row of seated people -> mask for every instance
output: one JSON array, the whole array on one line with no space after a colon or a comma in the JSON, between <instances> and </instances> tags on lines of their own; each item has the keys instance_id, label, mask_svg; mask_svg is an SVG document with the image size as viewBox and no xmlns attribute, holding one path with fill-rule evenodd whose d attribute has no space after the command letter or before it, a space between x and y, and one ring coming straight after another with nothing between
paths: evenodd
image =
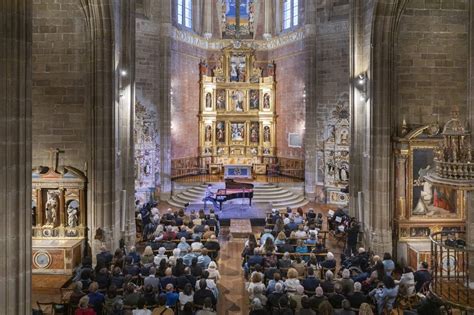
<instances>
[{"instance_id":1,"label":"row of seated people","mask_svg":"<svg viewBox=\"0 0 474 315\"><path fill-rule=\"evenodd\" d=\"M97 264L93 269L90 257L86 259L76 274L75 295L71 296L70 305L79 305L81 293L87 293L88 301L97 314L116 314L113 301L120 300L124 311L143 306L160 311L160 307L170 309L165 314L176 311L192 314L197 309L203 314L215 308L218 295L216 283L220 277L216 262L220 248L216 235L216 225L211 229L203 223L206 217L190 216L191 220L186 226L174 217L182 218L181 212L173 212L169 211L162 216L157 213L152 214L157 224L148 242L140 245L147 245L140 256L135 247L131 247L129 252L125 253L123 249L117 249L113 255L104 247L97 256ZM200 287L201 279L206 285L204 289ZM202 230L196 228L202 226ZM212 215L207 218L212 219ZM183 224L178 226L174 224Z\"/></svg>"}]
</instances>

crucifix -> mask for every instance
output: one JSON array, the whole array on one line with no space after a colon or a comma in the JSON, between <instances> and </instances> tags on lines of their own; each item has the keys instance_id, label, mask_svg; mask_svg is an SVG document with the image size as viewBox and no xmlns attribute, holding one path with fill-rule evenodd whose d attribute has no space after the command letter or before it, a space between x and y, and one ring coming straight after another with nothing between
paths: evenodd
<instances>
[{"instance_id":1,"label":"crucifix","mask_svg":"<svg viewBox=\"0 0 474 315\"><path fill-rule=\"evenodd\" d=\"M58 148L55 149L51 148L47 151L50 153L50 167L53 168L54 171L57 172L59 161L59 154L64 153L65 153L65 151Z\"/></svg>"}]
</instances>

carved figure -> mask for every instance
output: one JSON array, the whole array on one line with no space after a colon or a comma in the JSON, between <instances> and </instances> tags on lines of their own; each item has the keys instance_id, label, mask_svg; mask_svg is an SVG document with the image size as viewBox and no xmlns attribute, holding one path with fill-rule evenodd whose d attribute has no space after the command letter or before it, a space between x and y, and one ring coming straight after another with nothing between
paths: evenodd
<instances>
[{"instance_id":1,"label":"carved figure","mask_svg":"<svg viewBox=\"0 0 474 315\"><path fill-rule=\"evenodd\" d=\"M47 195L48 195L48 199L46 203L46 208L45 212L46 220L46 225L54 225L56 221L57 211L58 202L57 201L57 197L55 193L53 192L48 192Z\"/></svg>"},{"instance_id":2,"label":"carved figure","mask_svg":"<svg viewBox=\"0 0 474 315\"><path fill-rule=\"evenodd\" d=\"M210 125L208 125L206 126L205 135L205 140L206 142L210 142L212 140L211 137L212 133L212 129Z\"/></svg>"},{"instance_id":3,"label":"carved figure","mask_svg":"<svg viewBox=\"0 0 474 315\"><path fill-rule=\"evenodd\" d=\"M67 211L68 217L68 226L71 227L76 227L78 224L78 209L75 207L74 207L72 202L71 202L68 207Z\"/></svg>"},{"instance_id":4,"label":"carved figure","mask_svg":"<svg viewBox=\"0 0 474 315\"><path fill-rule=\"evenodd\" d=\"M263 139L264 137L264 142L270 142L270 128L269 126L265 126L264 128L264 132Z\"/></svg>"},{"instance_id":5,"label":"carved figure","mask_svg":"<svg viewBox=\"0 0 474 315\"><path fill-rule=\"evenodd\" d=\"M206 96L206 108L211 108L212 106L211 93L207 93Z\"/></svg>"},{"instance_id":6,"label":"carved figure","mask_svg":"<svg viewBox=\"0 0 474 315\"><path fill-rule=\"evenodd\" d=\"M205 60L201 60L199 64L199 70L200 76L205 75L207 75L208 70L208 66L206 61Z\"/></svg>"},{"instance_id":7,"label":"carved figure","mask_svg":"<svg viewBox=\"0 0 474 315\"><path fill-rule=\"evenodd\" d=\"M265 93L264 96L264 101L263 108L266 109L270 109L270 97L269 93Z\"/></svg>"}]
</instances>

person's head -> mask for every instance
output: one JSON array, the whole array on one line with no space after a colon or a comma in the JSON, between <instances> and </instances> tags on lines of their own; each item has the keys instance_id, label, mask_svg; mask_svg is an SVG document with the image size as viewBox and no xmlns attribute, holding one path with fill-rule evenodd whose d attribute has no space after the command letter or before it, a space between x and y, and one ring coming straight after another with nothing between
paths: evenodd
<instances>
[{"instance_id":1,"label":"person's head","mask_svg":"<svg viewBox=\"0 0 474 315\"><path fill-rule=\"evenodd\" d=\"M298 277L298 272L297 270L293 268L289 268L287 272L287 278L290 279L297 279Z\"/></svg>"},{"instance_id":2,"label":"person's head","mask_svg":"<svg viewBox=\"0 0 474 315\"><path fill-rule=\"evenodd\" d=\"M428 263L426 261L422 261L424 262L421 262L420 267L423 269L428 269Z\"/></svg>"},{"instance_id":3,"label":"person's head","mask_svg":"<svg viewBox=\"0 0 474 315\"><path fill-rule=\"evenodd\" d=\"M345 299L343 301L342 299L341 305L344 310L351 310L351 305L349 300Z\"/></svg>"},{"instance_id":4,"label":"person's head","mask_svg":"<svg viewBox=\"0 0 474 315\"><path fill-rule=\"evenodd\" d=\"M80 299L78 304L79 308L84 309L88 308L89 302L89 297L86 295L84 296Z\"/></svg>"},{"instance_id":5,"label":"person's head","mask_svg":"<svg viewBox=\"0 0 474 315\"><path fill-rule=\"evenodd\" d=\"M194 257L192 260L191 264L192 266L196 266L198 261L197 257Z\"/></svg>"},{"instance_id":6,"label":"person's head","mask_svg":"<svg viewBox=\"0 0 474 315\"><path fill-rule=\"evenodd\" d=\"M158 250L159 255L165 255L166 249L165 247L160 247Z\"/></svg>"},{"instance_id":7,"label":"person's head","mask_svg":"<svg viewBox=\"0 0 474 315\"><path fill-rule=\"evenodd\" d=\"M360 292L362 288L362 284L359 282L355 282L354 285L354 292Z\"/></svg>"},{"instance_id":8,"label":"person's head","mask_svg":"<svg viewBox=\"0 0 474 315\"><path fill-rule=\"evenodd\" d=\"M258 272L256 272L252 274L251 281L253 283L258 283L262 282L262 277L260 273Z\"/></svg>"},{"instance_id":9,"label":"person's head","mask_svg":"<svg viewBox=\"0 0 474 315\"><path fill-rule=\"evenodd\" d=\"M115 267L113 270L112 275L115 276L120 276L121 272L121 268L119 267Z\"/></svg>"},{"instance_id":10,"label":"person's head","mask_svg":"<svg viewBox=\"0 0 474 315\"><path fill-rule=\"evenodd\" d=\"M191 295L193 290L192 284L190 283L186 283L185 288L184 286L184 290L183 290L185 295Z\"/></svg>"},{"instance_id":11,"label":"person's head","mask_svg":"<svg viewBox=\"0 0 474 315\"><path fill-rule=\"evenodd\" d=\"M298 239L297 242L297 246L302 247L304 244L303 239Z\"/></svg>"},{"instance_id":12,"label":"person's head","mask_svg":"<svg viewBox=\"0 0 474 315\"><path fill-rule=\"evenodd\" d=\"M173 256L177 257L178 256L180 255L181 251L179 248L175 248L173 251Z\"/></svg>"},{"instance_id":13,"label":"person's head","mask_svg":"<svg viewBox=\"0 0 474 315\"><path fill-rule=\"evenodd\" d=\"M151 267L149 270L149 275L155 275L156 273L156 268L155 267Z\"/></svg>"},{"instance_id":14,"label":"person's head","mask_svg":"<svg viewBox=\"0 0 474 315\"><path fill-rule=\"evenodd\" d=\"M74 281L73 288L74 292L78 293L82 291L83 287L83 285L81 281L76 281L75 283Z\"/></svg>"},{"instance_id":15,"label":"person's head","mask_svg":"<svg viewBox=\"0 0 474 315\"><path fill-rule=\"evenodd\" d=\"M362 315L373 315L373 312L371 306L367 303L362 303L359 308L359 314Z\"/></svg>"},{"instance_id":16,"label":"person's head","mask_svg":"<svg viewBox=\"0 0 474 315\"><path fill-rule=\"evenodd\" d=\"M390 253L386 252L385 254L384 252L383 259L384 260L391 260L391 258L392 258Z\"/></svg>"},{"instance_id":17,"label":"person's head","mask_svg":"<svg viewBox=\"0 0 474 315\"><path fill-rule=\"evenodd\" d=\"M333 272L331 270L327 270L325 274L325 280L328 281L332 281L334 277L334 276Z\"/></svg>"},{"instance_id":18,"label":"person's head","mask_svg":"<svg viewBox=\"0 0 474 315\"><path fill-rule=\"evenodd\" d=\"M144 256L149 256L153 255L153 251L151 247L152 246L146 246L143 253Z\"/></svg>"},{"instance_id":19,"label":"person's head","mask_svg":"<svg viewBox=\"0 0 474 315\"><path fill-rule=\"evenodd\" d=\"M194 241L194 242L199 243L197 242L201 242L201 240L200 236L195 236Z\"/></svg>"},{"instance_id":20,"label":"person's head","mask_svg":"<svg viewBox=\"0 0 474 315\"><path fill-rule=\"evenodd\" d=\"M172 268L168 267L169 268L166 268L165 272L165 276L172 276Z\"/></svg>"},{"instance_id":21,"label":"person's head","mask_svg":"<svg viewBox=\"0 0 474 315\"><path fill-rule=\"evenodd\" d=\"M204 247L201 251L201 255L203 256L207 256L208 254L208 250L205 248Z\"/></svg>"},{"instance_id":22,"label":"person's head","mask_svg":"<svg viewBox=\"0 0 474 315\"><path fill-rule=\"evenodd\" d=\"M181 237L180 240L181 243L186 243L186 238L185 237Z\"/></svg>"},{"instance_id":23,"label":"person's head","mask_svg":"<svg viewBox=\"0 0 474 315\"><path fill-rule=\"evenodd\" d=\"M114 256L117 257L122 257L123 255L123 251L119 248L117 248L114 253Z\"/></svg>"},{"instance_id":24,"label":"person's head","mask_svg":"<svg viewBox=\"0 0 474 315\"><path fill-rule=\"evenodd\" d=\"M280 308L287 308L289 304L288 297L286 295L282 295L284 296L281 296L279 300L279 304Z\"/></svg>"},{"instance_id":25,"label":"person's head","mask_svg":"<svg viewBox=\"0 0 474 315\"><path fill-rule=\"evenodd\" d=\"M131 246L130 249L129 253L136 253L136 247L135 246Z\"/></svg>"},{"instance_id":26,"label":"person's head","mask_svg":"<svg viewBox=\"0 0 474 315\"><path fill-rule=\"evenodd\" d=\"M206 297L204 300L203 307L204 305L204 309L212 309L213 305L212 306L212 301L210 297Z\"/></svg>"},{"instance_id":27,"label":"person's head","mask_svg":"<svg viewBox=\"0 0 474 315\"><path fill-rule=\"evenodd\" d=\"M328 252L326 256L326 260L334 260L335 258L333 253L332 252Z\"/></svg>"},{"instance_id":28,"label":"person's head","mask_svg":"<svg viewBox=\"0 0 474 315\"><path fill-rule=\"evenodd\" d=\"M358 253L360 254L364 254L366 252L365 248L361 247L358 249Z\"/></svg>"},{"instance_id":29,"label":"person's head","mask_svg":"<svg viewBox=\"0 0 474 315\"><path fill-rule=\"evenodd\" d=\"M386 276L383 279L383 283L384 285L387 289L391 289L395 287L395 283L392 277L388 276Z\"/></svg>"},{"instance_id":30,"label":"person's head","mask_svg":"<svg viewBox=\"0 0 474 315\"><path fill-rule=\"evenodd\" d=\"M168 283L166 286L166 292L172 292L174 291L174 287L172 283Z\"/></svg>"},{"instance_id":31,"label":"person's head","mask_svg":"<svg viewBox=\"0 0 474 315\"><path fill-rule=\"evenodd\" d=\"M342 278L345 279L350 279L350 274L351 276L349 269L344 269L342 272Z\"/></svg>"},{"instance_id":32,"label":"person's head","mask_svg":"<svg viewBox=\"0 0 474 315\"><path fill-rule=\"evenodd\" d=\"M304 287L301 285L297 285L296 288L296 293L300 295L303 295L304 293Z\"/></svg>"},{"instance_id":33,"label":"person's head","mask_svg":"<svg viewBox=\"0 0 474 315\"><path fill-rule=\"evenodd\" d=\"M319 305L318 310L318 314L321 315L330 315L334 314L334 310L331 304L326 300L323 300Z\"/></svg>"},{"instance_id":34,"label":"person's head","mask_svg":"<svg viewBox=\"0 0 474 315\"><path fill-rule=\"evenodd\" d=\"M283 284L281 282L277 282L275 285L275 292L279 293L283 292Z\"/></svg>"},{"instance_id":35,"label":"person's head","mask_svg":"<svg viewBox=\"0 0 474 315\"><path fill-rule=\"evenodd\" d=\"M158 295L158 305L160 306L164 306L166 303L166 296L164 295L160 295L162 294Z\"/></svg>"},{"instance_id":36,"label":"person's head","mask_svg":"<svg viewBox=\"0 0 474 315\"><path fill-rule=\"evenodd\" d=\"M98 289L98 283L96 282L92 282L89 286L88 290L93 293L97 291Z\"/></svg>"},{"instance_id":37,"label":"person's head","mask_svg":"<svg viewBox=\"0 0 474 315\"><path fill-rule=\"evenodd\" d=\"M312 267L308 267L307 270L307 275L310 277L314 276L314 269Z\"/></svg>"},{"instance_id":38,"label":"person's head","mask_svg":"<svg viewBox=\"0 0 474 315\"><path fill-rule=\"evenodd\" d=\"M251 310L259 310L263 309L263 307L260 299L258 298L254 298L251 303Z\"/></svg>"},{"instance_id":39,"label":"person's head","mask_svg":"<svg viewBox=\"0 0 474 315\"><path fill-rule=\"evenodd\" d=\"M290 256L289 252L285 252L283 256L283 259L290 260Z\"/></svg>"},{"instance_id":40,"label":"person's head","mask_svg":"<svg viewBox=\"0 0 474 315\"><path fill-rule=\"evenodd\" d=\"M343 293L342 292L342 285L338 282L337 281L334 285L334 291L339 294Z\"/></svg>"},{"instance_id":41,"label":"person's head","mask_svg":"<svg viewBox=\"0 0 474 315\"><path fill-rule=\"evenodd\" d=\"M159 265L159 269L161 270L165 270L167 267L167 262L165 258L162 258L160 261Z\"/></svg>"},{"instance_id":42,"label":"person's head","mask_svg":"<svg viewBox=\"0 0 474 315\"><path fill-rule=\"evenodd\" d=\"M207 283L206 279L200 279L199 282L199 288L202 290L206 289L207 285Z\"/></svg>"},{"instance_id":43,"label":"person's head","mask_svg":"<svg viewBox=\"0 0 474 315\"><path fill-rule=\"evenodd\" d=\"M315 295L318 297L322 297L324 294L323 290L321 286L318 286L315 290Z\"/></svg>"},{"instance_id":44,"label":"person's head","mask_svg":"<svg viewBox=\"0 0 474 315\"><path fill-rule=\"evenodd\" d=\"M277 282L281 280L281 274L279 272L275 272L273 275L273 280Z\"/></svg>"},{"instance_id":45,"label":"person's head","mask_svg":"<svg viewBox=\"0 0 474 315\"><path fill-rule=\"evenodd\" d=\"M217 269L217 266L215 262L213 261L211 261L208 266L208 269L215 270Z\"/></svg>"}]
</instances>

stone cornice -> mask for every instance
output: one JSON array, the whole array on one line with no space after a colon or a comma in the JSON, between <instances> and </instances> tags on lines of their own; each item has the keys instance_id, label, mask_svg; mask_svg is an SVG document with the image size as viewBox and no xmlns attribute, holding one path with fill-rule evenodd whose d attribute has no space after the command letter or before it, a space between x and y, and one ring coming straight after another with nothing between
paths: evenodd
<instances>
[{"instance_id":1,"label":"stone cornice","mask_svg":"<svg viewBox=\"0 0 474 315\"><path fill-rule=\"evenodd\" d=\"M171 38L202 49L211 50L219 50L232 44L235 41L231 39L207 40L203 37L188 31L179 29L175 27L172 27L170 32ZM243 39L240 41L257 50L272 50L304 39L308 32L304 26L294 31L275 37L269 40L255 40Z\"/></svg>"}]
</instances>

